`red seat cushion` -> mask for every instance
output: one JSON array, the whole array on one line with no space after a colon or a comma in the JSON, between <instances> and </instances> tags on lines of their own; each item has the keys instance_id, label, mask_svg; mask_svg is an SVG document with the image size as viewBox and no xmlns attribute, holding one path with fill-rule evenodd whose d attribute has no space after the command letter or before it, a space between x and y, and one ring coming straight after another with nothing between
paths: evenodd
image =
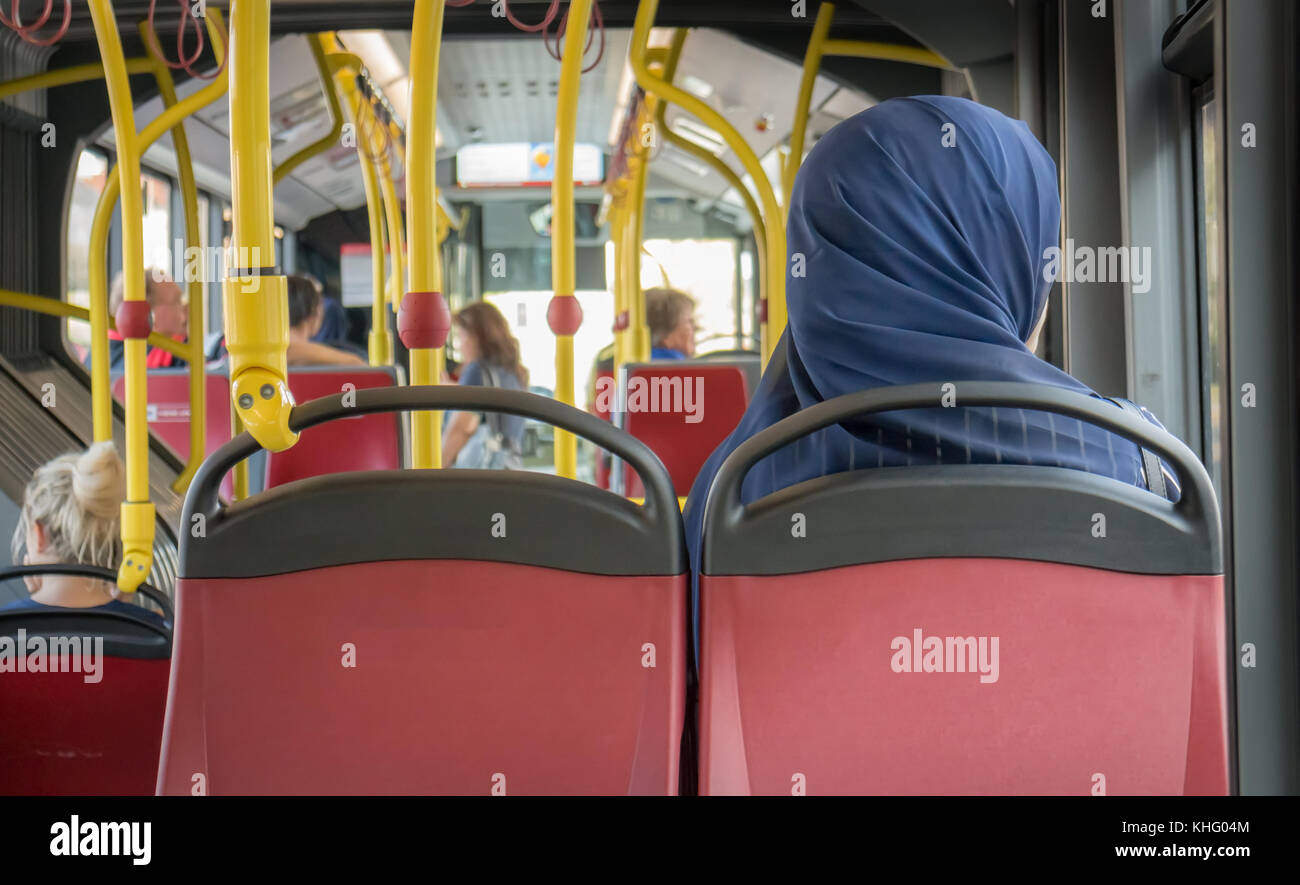
<instances>
[{"instance_id":1,"label":"red seat cushion","mask_svg":"<svg viewBox=\"0 0 1300 885\"><path fill-rule=\"evenodd\" d=\"M1088 794L1103 781L1106 794L1224 794L1227 790L1225 635L1223 576L1141 575L1035 561L955 558L886 562L801 574L754 577L701 577L701 793L788 794L801 783L807 794ZM896 638L914 639L916 629L925 637L998 637L998 680L985 682L972 672L895 672Z\"/></svg>"}]
</instances>

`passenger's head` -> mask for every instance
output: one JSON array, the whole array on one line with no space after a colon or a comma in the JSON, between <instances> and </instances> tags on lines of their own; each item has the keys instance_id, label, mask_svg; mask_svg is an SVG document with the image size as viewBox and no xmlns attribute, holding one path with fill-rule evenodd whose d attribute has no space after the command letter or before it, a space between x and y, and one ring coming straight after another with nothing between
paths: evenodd
<instances>
[{"instance_id":1,"label":"passenger's head","mask_svg":"<svg viewBox=\"0 0 1300 885\"><path fill-rule=\"evenodd\" d=\"M290 275L287 279L289 324L292 330L306 338L314 336L319 329L323 318L323 304L321 288L313 279L299 275Z\"/></svg>"},{"instance_id":2,"label":"passenger's head","mask_svg":"<svg viewBox=\"0 0 1300 885\"><path fill-rule=\"evenodd\" d=\"M162 269L148 268L144 270L145 296L152 310L152 330L168 337L186 337L188 329L188 314L182 289ZM125 297L125 276L119 271L112 284L109 297L109 312L114 315Z\"/></svg>"},{"instance_id":3,"label":"passenger's head","mask_svg":"<svg viewBox=\"0 0 1300 885\"><path fill-rule=\"evenodd\" d=\"M682 292L668 288L653 288L645 291L646 320L652 345L676 350L689 357L695 353L695 331L694 318L696 305L694 299Z\"/></svg>"},{"instance_id":4,"label":"passenger's head","mask_svg":"<svg viewBox=\"0 0 1300 885\"><path fill-rule=\"evenodd\" d=\"M481 360L512 371L524 382L527 375L520 362L520 351L518 341L513 335L505 318L497 308L488 302L477 301L464 308L454 316L454 325L457 335L456 345L459 355L464 363Z\"/></svg>"},{"instance_id":5,"label":"passenger's head","mask_svg":"<svg viewBox=\"0 0 1300 885\"><path fill-rule=\"evenodd\" d=\"M25 549L24 564L80 564L115 569L121 554L119 527L120 507L125 498L125 469L112 443L105 441L93 445L84 453L63 455L38 468L25 490L19 520L10 545L15 563Z\"/></svg>"},{"instance_id":6,"label":"passenger's head","mask_svg":"<svg viewBox=\"0 0 1300 885\"><path fill-rule=\"evenodd\" d=\"M870 386L959 379L977 365L993 381L1008 363L1007 348L1022 354L1043 317L1050 282L1043 277L1051 248L1059 243L1060 208L1055 163L1024 124L966 99L920 96L888 100L835 126L817 143L797 175L789 213L787 296L790 339L818 396L828 397Z\"/></svg>"}]
</instances>

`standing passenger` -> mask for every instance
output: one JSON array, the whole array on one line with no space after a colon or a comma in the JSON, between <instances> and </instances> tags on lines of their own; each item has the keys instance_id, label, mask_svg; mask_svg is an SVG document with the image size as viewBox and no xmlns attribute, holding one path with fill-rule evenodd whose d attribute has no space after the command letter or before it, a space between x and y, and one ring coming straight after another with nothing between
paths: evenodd
<instances>
[{"instance_id":1,"label":"standing passenger","mask_svg":"<svg viewBox=\"0 0 1300 885\"><path fill-rule=\"evenodd\" d=\"M526 390L528 373L520 361L520 348L504 317L497 308L480 300L464 308L454 318L458 350L463 362L459 378L460 385L487 386L513 390ZM521 417L496 413L448 412L444 416L443 464L464 468L514 468L519 467L525 421Z\"/></svg>"}]
</instances>

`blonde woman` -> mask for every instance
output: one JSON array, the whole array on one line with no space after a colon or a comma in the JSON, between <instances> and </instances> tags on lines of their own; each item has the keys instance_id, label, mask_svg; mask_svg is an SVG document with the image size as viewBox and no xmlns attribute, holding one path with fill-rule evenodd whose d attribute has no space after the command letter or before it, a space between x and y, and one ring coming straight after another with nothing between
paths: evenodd
<instances>
[{"instance_id":1,"label":"blonde woman","mask_svg":"<svg viewBox=\"0 0 1300 885\"><path fill-rule=\"evenodd\" d=\"M61 455L38 469L25 489L20 517L11 544L13 561L29 565L77 564L116 569L122 553L119 532L119 509L125 497L125 469L111 441L93 444L85 453ZM50 574L24 577L30 597L4 606L0 611L64 608L90 609L121 613L161 627L163 619L146 609L117 600L115 586L105 581L81 576Z\"/></svg>"}]
</instances>

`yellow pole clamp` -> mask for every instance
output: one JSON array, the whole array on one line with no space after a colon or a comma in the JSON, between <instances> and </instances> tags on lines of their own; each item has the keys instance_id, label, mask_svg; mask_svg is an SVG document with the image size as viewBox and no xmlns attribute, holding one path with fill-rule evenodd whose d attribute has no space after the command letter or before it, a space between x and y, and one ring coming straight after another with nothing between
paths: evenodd
<instances>
[{"instance_id":1,"label":"yellow pole clamp","mask_svg":"<svg viewBox=\"0 0 1300 885\"><path fill-rule=\"evenodd\" d=\"M274 222L269 114L269 64L270 4L240 1L232 6L230 36L230 136L232 203L231 268L223 285L227 348L230 354L232 399L235 414L258 443L272 452L291 448L299 436L288 428L294 401L286 380L288 336L287 279L275 266Z\"/></svg>"}]
</instances>

